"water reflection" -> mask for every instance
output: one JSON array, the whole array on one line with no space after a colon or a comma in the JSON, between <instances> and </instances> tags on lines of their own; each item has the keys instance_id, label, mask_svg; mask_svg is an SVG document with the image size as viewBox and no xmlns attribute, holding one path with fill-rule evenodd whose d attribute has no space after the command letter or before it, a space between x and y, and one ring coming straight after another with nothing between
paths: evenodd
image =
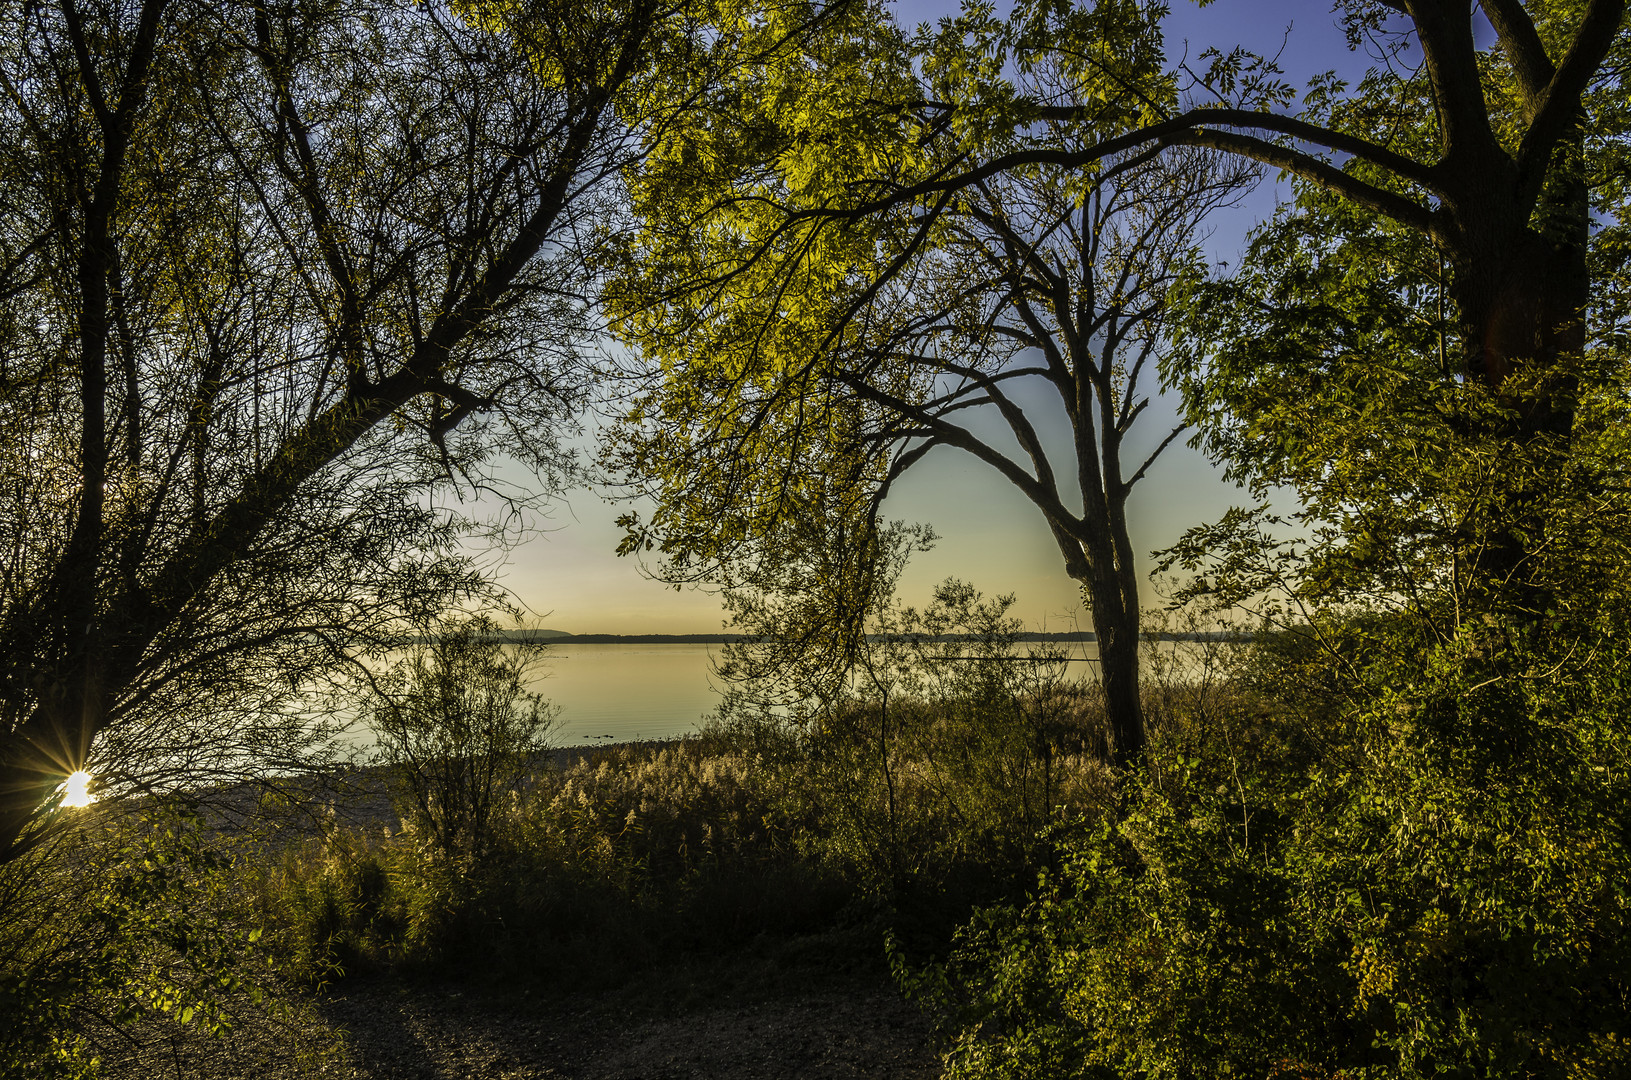
<instances>
[{"instance_id":1,"label":"water reflection","mask_svg":"<svg viewBox=\"0 0 1631 1080\"><path fill-rule=\"evenodd\" d=\"M674 738L696 731L703 717L718 707L721 696L712 677L711 661L723 646L717 645L671 643L643 644L567 644L553 645L536 668L541 676L528 686L562 709L553 741L564 747L595 742ZM1090 643L1071 643L1067 649L1077 659L1096 657L1096 647ZM1069 678L1091 678L1091 663L1071 663Z\"/></svg>"},{"instance_id":2,"label":"water reflection","mask_svg":"<svg viewBox=\"0 0 1631 1080\"><path fill-rule=\"evenodd\" d=\"M700 644L565 644L553 646L538 665L539 678L529 686L561 709L553 741L564 746L596 742L670 738L696 731L703 716L718 707L720 696L711 682L711 658L721 646Z\"/></svg>"}]
</instances>

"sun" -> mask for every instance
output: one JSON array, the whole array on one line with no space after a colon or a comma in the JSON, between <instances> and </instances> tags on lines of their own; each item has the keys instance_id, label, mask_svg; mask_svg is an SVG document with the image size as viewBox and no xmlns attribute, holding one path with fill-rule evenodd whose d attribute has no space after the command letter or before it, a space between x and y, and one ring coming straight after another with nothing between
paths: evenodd
<instances>
[{"instance_id":1,"label":"sun","mask_svg":"<svg viewBox=\"0 0 1631 1080\"><path fill-rule=\"evenodd\" d=\"M90 774L83 770L78 770L68 776L60 788L62 795L60 806L67 808L75 808L88 806L95 800L88 789L92 779Z\"/></svg>"}]
</instances>

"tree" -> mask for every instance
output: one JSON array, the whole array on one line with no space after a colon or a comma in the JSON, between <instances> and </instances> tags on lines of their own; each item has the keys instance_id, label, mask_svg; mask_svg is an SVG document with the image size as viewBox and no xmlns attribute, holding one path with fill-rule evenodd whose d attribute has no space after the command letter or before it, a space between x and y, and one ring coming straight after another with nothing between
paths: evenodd
<instances>
[{"instance_id":1,"label":"tree","mask_svg":"<svg viewBox=\"0 0 1631 1080\"><path fill-rule=\"evenodd\" d=\"M379 681L367 720L377 739L377 757L395 772L406 817L424 833L430 846L452 865L486 855L498 801L506 791L514 791L545 750L554 714L539 695L525 690L527 676L542 647L532 642L507 643L498 638L493 620L481 617L439 624Z\"/></svg>"},{"instance_id":2,"label":"tree","mask_svg":"<svg viewBox=\"0 0 1631 1080\"><path fill-rule=\"evenodd\" d=\"M1459 374L1512 404L1502 421L1517 435L1568 432L1574 419L1572 363L1582 346L1589 222L1580 169L1593 131L1612 140L1620 107L1612 81L1626 47L1621 0L1597 0L1582 6L1485 4L1501 47L1479 52L1470 8L1424 0L1342 9L1351 41L1378 35L1395 55L1420 50L1420 79L1378 71L1351 107L1337 108L1348 88L1328 77L1315 81L1305 116L1282 111L1294 94L1270 62L1243 51L1211 52L1201 72L1166 67L1158 5L1023 3L1002 21L981 5L911 39L880 18L811 45L805 66L764 69L761 84L728 100L732 109L665 132L635 182L646 217L643 266L660 287L616 296L626 337L656 351L673 386L677 439L706 451L727 442L751 460L782 463L775 479L750 489L728 468L706 468L692 486L740 497L739 514L720 516L718 502L689 520L666 504L651 526L632 519L627 548L661 544L681 577L726 555L752 559L755 539L778 527L776 487L794 489L807 467L883 489L893 468L811 448L838 432L837 446L864 446L867 418L842 402L841 381L814 378L829 355L861 356L892 290L912 295L940 255L951 224L991 186L1047 173L1075 178L1080 199L1127 160L1168 147L1200 147L1278 168L1422 239L1441 255ZM1522 516L1523 498L1483 504L1481 582L1503 582L1542 538ZM634 473L663 476L681 452L653 452L649 441L622 460ZM1396 122L1415 87L1432 104L1429 130ZM681 365L683 335L709 345ZM657 397L633 414L661 425ZM1543 611L1543 595L1518 595L1518 607ZM1008 475L1024 488L1040 476L1016 470ZM720 355L763 356L757 366ZM670 314L689 303L689 322Z\"/></svg>"},{"instance_id":3,"label":"tree","mask_svg":"<svg viewBox=\"0 0 1631 1080\"><path fill-rule=\"evenodd\" d=\"M644 95L658 60L700 32L679 8L640 1L587 14L576 4L504 8L311 2L270 7L168 0L90 7L69 1L19 9L6 22L0 72L7 136L0 148L0 366L0 408L9 506L0 600L4 724L0 726L0 861L17 860L43 833L48 794L64 775L86 764L113 790L164 791L290 762L311 724L287 703L295 691L398 624L485 589L455 544L464 522L437 504L451 484L486 486L486 466L500 450L552 475L565 463L557 440L583 387L584 286L597 216L609 212L606 179L627 158L630 124L662 122Z\"/></svg>"},{"instance_id":4,"label":"tree","mask_svg":"<svg viewBox=\"0 0 1631 1080\"><path fill-rule=\"evenodd\" d=\"M672 287L673 247L645 249L617 299L643 352L662 373L635 408L644 425L625 427L619 453L626 472L649 480L660 509L633 534L653 537L685 575L692 557L706 553L716 574L743 554L729 546L761 512L785 535L794 524L799 490L835 514L843 502L872 518L895 480L936 447L953 447L998 470L1037 506L1058 544L1067 573L1081 584L1096 631L1116 761L1136 760L1145 741L1138 672L1140 602L1126 503L1134 486L1185 427L1170 429L1141 460L1123 461L1128 436L1150 403L1146 391L1165 346L1168 290L1197 255L1198 230L1208 211L1238 195L1252 172L1205 152L1169 152L1125 158L1086 178L1050 167L980 180L939 211L936 231L919 245L910 267L851 284L871 293L846 330L817 345L797 329L746 336L738 327L772 322L764 306L788 304L788 298L689 293ZM1062 463L1046 444L1036 403L1022 396L1028 384L1042 387L1068 418L1071 438ZM913 219L880 220L882 248L912 247ZM1000 423L1018 453L977 425L983 414ZM753 562L772 557L768 545L753 545ZM679 298L666 309L645 302L651 296ZM811 472L829 480L819 496Z\"/></svg>"},{"instance_id":5,"label":"tree","mask_svg":"<svg viewBox=\"0 0 1631 1080\"><path fill-rule=\"evenodd\" d=\"M1083 169L1130 146L1157 143L1211 147L1277 167L1425 237L1444 254L1464 370L1495 388L1526 363L1546 366L1581 347L1581 316L1590 292L1585 257L1591 227L1580 162L1583 140L1594 131L1611 138L1623 105L1613 87L1627 48L1622 0L1598 0L1578 5L1491 0L1479 7L1496 32L1498 51L1481 52L1476 45L1473 9L1436 0L1400 0L1396 3L1344 5L1341 16L1352 42L1378 34L1392 55L1417 54L1433 118L1429 140L1387 122L1410 104L1415 75L1372 73L1372 86L1385 83L1387 94L1369 96L1370 109L1322 110L1347 87L1328 78L1316 82L1309 116L1285 116L1267 108L1290 99L1291 88L1272 80L1273 67L1241 51L1218 54L1195 88L1217 94L1221 101L1177 111L1159 91L1164 81L1127 82L1108 103L1102 88L1085 78L1076 102L998 101L996 107L1013 120L1056 119L1085 126L1098 123L1111 106L1143 108L1151 120L1125 134L1072 150L1044 137L996 156L964 155L964 166L873 197L893 201L960 189L984 176L1046 162ZM1079 54L1078 66L1099 80L1118 74L1082 34L1097 27L1077 13L1042 6L1017 8L1006 35L1020 64L1035 63L1037 54ZM956 109L991 110L991 102L976 99L920 105L928 117ZM822 207L807 215L813 220L856 213L859 207ZM1322 155L1342 155L1342 168ZM1566 418L1547 412L1547 424Z\"/></svg>"},{"instance_id":6,"label":"tree","mask_svg":"<svg viewBox=\"0 0 1631 1080\"><path fill-rule=\"evenodd\" d=\"M1077 74L1070 59L1040 54L1010 83L1000 60L1005 30L986 10L974 9L909 43L874 23L814 53L830 80L779 88L796 99L753 115L737 156L714 150L699 169L694 139L717 139L713 125L654 152L635 187L647 231L610 299L626 336L650 359L654 376L614 457L624 474L647 482L659 508L649 524L631 517L627 547L661 546L673 576L714 575L727 580L781 547L774 541L821 491L828 513L856 518L857 528L835 531L858 541L895 479L938 446L955 447L998 470L1039 508L1087 602L1098 639L1116 761L1136 760L1145 739L1138 678L1139 583L1126 515L1127 496L1183 427L1170 431L1142 461L1122 462L1128 433L1143 410L1166 335L1165 293L1194 258L1204 215L1243 191L1254 170L1204 151L1129 151L1085 171L1044 162L982 176L935 200L876 203L876 211L839 222L818 235L800 231L800 206L889 185L891 176L943 171L947 145L999 155L1021 137L997 124L943 139L918 130L913 110L924 102L954 101L977 81L990 101L1067 94ZM1093 31L1118 34L1137 78L1148 79L1160 52L1149 13L1124 12L1115 26L1096 20ZM1069 419L1070 447L1057 467L1045 444L1036 406L1019 404L1026 383L1041 385ZM1043 135L1069 154L1127 126L1129 116L1105 116L1090 130L1042 120ZM935 106L948 130L961 124L951 106ZM1000 437L980 432L982 413L1006 429ZM860 83L874 96L858 104L851 95ZM909 54L922 61L921 77L904 63Z\"/></svg>"},{"instance_id":7,"label":"tree","mask_svg":"<svg viewBox=\"0 0 1631 1080\"><path fill-rule=\"evenodd\" d=\"M1243 266L1178 297L1186 335L1173 369L1210 444L1237 476L1261 487L1292 484L1303 500L1300 535L1274 537L1246 512L1192 533L1176 553L1203 569L1214 600L1252 600L1282 631L1260 635L1255 661L1238 673L1243 707L1153 755L1125 810L1064 847L1064 867L1023 911L991 912L968 929L951 975L967 1022L954 1054L955 1075L1143 1073L1607 1076L1624 1071L1625 798L1611 763L1625 755L1624 665L1628 403L1621 298L1606 291L1622 271L1624 91L1609 80L1618 58L1583 97L1577 139L1564 141L1528 228L1553 243L1549 282L1515 272L1480 324L1476 275L1432 233L1311 178L1256 236ZM1354 92L1316 95L1309 122L1379 141L1405 158L1430 161L1441 144L1445 90L1431 63L1418 80L1376 72ZM1531 121L1505 57L1478 57L1491 124L1505 141ZM1381 189L1398 184L1376 161L1351 158L1344 173ZM1579 24L1563 16L1541 33L1564 40Z\"/></svg>"},{"instance_id":8,"label":"tree","mask_svg":"<svg viewBox=\"0 0 1631 1080\"><path fill-rule=\"evenodd\" d=\"M1581 127L1558 176L1594 223L1577 239L1586 292L1577 300L1573 349L1507 374L1498 386L1466 374L1452 261L1428 236L1307 180L1296 181L1297 198L1258 230L1240 268L1185 288L1182 342L1170 366L1214 455L1226 461L1234 477L1258 487L1291 486L1300 496L1306 566L1293 576L1300 601L1313 608L1359 604L1401 610L1439 642L1454 636L1462 623L1487 617L1545 626L1564 651L1624 597L1613 585L1624 556L1624 452L1615 430L1624 414L1624 135L1628 118L1622 89L1601 81L1585 94ZM1377 71L1348 94L1323 93L1310 100L1310 118L1373 138L1385 130L1401 153L1429 157L1438 137L1428 82ZM1197 566L1213 550L1212 584L1265 582L1266 564L1248 572L1256 523L1239 514L1221 527L1199 530L1174 552ZM1491 116L1503 132L1522 122L1519 99L1490 92ZM1488 86L1509 75L1499 53L1481 58ZM1355 159L1346 168L1366 180L1383 182L1379 168ZM1622 34L1608 69L1622 65L1626 43Z\"/></svg>"}]
</instances>

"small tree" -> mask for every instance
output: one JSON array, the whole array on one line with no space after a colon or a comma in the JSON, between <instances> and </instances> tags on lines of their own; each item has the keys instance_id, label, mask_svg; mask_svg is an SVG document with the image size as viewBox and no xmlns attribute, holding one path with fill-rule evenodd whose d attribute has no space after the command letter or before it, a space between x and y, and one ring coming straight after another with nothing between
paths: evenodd
<instances>
[{"instance_id":1,"label":"small tree","mask_svg":"<svg viewBox=\"0 0 1631 1080\"><path fill-rule=\"evenodd\" d=\"M453 862L479 859L491 846L494 806L505 790L515 790L543 750L557 711L524 685L543 647L530 641L514 642L499 637L492 619L484 616L443 623L414 646L376 687L379 695L368 716L377 740L376 760L393 768L401 812L440 855Z\"/></svg>"}]
</instances>

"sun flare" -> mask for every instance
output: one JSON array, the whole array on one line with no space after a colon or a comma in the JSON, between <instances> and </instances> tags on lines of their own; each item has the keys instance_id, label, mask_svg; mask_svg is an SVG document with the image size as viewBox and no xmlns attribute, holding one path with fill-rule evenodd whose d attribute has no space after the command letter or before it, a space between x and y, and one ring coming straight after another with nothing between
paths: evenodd
<instances>
[{"instance_id":1,"label":"sun flare","mask_svg":"<svg viewBox=\"0 0 1631 1080\"><path fill-rule=\"evenodd\" d=\"M88 806L95 800L88 789L92 779L90 774L83 770L78 770L68 776L61 787L62 797L60 805L67 808L75 808Z\"/></svg>"}]
</instances>

